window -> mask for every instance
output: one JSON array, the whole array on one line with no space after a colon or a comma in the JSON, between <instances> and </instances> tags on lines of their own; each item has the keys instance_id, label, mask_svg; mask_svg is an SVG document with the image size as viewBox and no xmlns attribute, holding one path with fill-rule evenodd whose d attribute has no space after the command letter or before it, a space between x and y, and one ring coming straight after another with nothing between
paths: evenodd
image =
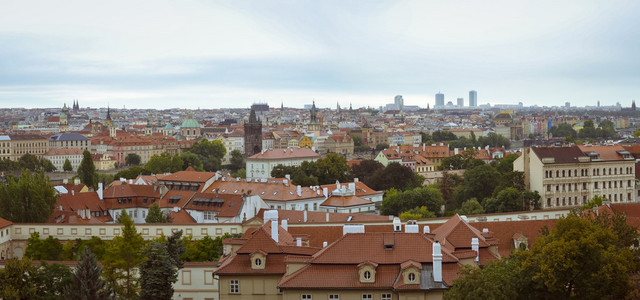
<instances>
[{"instance_id":1,"label":"window","mask_svg":"<svg viewBox=\"0 0 640 300\"><path fill-rule=\"evenodd\" d=\"M410 282L414 282L416 278L415 273L410 273L408 276L408 278Z\"/></svg>"},{"instance_id":2,"label":"window","mask_svg":"<svg viewBox=\"0 0 640 300\"><path fill-rule=\"evenodd\" d=\"M362 294L362 300L371 300L373 299L372 294Z\"/></svg>"},{"instance_id":3,"label":"window","mask_svg":"<svg viewBox=\"0 0 640 300\"><path fill-rule=\"evenodd\" d=\"M391 294L389 293L384 293L382 294L381 295L381 300L391 300L392 298Z\"/></svg>"},{"instance_id":4,"label":"window","mask_svg":"<svg viewBox=\"0 0 640 300\"><path fill-rule=\"evenodd\" d=\"M301 297L302 300L310 300L312 299L312 295L310 294L302 294Z\"/></svg>"},{"instance_id":5,"label":"window","mask_svg":"<svg viewBox=\"0 0 640 300\"><path fill-rule=\"evenodd\" d=\"M239 280L230 280L230 291L228 291L232 294L239 294Z\"/></svg>"},{"instance_id":6,"label":"window","mask_svg":"<svg viewBox=\"0 0 640 300\"><path fill-rule=\"evenodd\" d=\"M370 271L365 271L364 274L364 278L365 280L369 280L371 279L371 275Z\"/></svg>"},{"instance_id":7,"label":"window","mask_svg":"<svg viewBox=\"0 0 640 300\"><path fill-rule=\"evenodd\" d=\"M256 258L255 261L255 265L257 266L261 266L262 264L262 262L260 258Z\"/></svg>"},{"instance_id":8,"label":"window","mask_svg":"<svg viewBox=\"0 0 640 300\"><path fill-rule=\"evenodd\" d=\"M329 294L328 299L331 300L339 300L339 294Z\"/></svg>"}]
</instances>

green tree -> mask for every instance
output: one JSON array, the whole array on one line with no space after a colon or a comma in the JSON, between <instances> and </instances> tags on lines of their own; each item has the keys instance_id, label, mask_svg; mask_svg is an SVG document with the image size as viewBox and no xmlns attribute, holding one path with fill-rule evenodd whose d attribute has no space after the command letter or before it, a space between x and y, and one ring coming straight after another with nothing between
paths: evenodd
<instances>
[{"instance_id":1,"label":"green tree","mask_svg":"<svg viewBox=\"0 0 640 300\"><path fill-rule=\"evenodd\" d=\"M238 150L232 150L230 154L231 155L230 162L230 167L232 171L236 171L244 167L245 166L245 162L242 153Z\"/></svg>"},{"instance_id":2,"label":"green tree","mask_svg":"<svg viewBox=\"0 0 640 300\"><path fill-rule=\"evenodd\" d=\"M125 158L125 164L128 166L137 166L141 164L141 158L138 154L134 153L129 153Z\"/></svg>"},{"instance_id":3,"label":"green tree","mask_svg":"<svg viewBox=\"0 0 640 300\"><path fill-rule=\"evenodd\" d=\"M107 289L105 280L101 278L102 271L102 267L98 265L96 257L91 251L91 249L84 247L79 261L72 276L72 281L64 286L64 298L72 300L80 299L85 300L95 299L100 300L104 300L109 299L110 292Z\"/></svg>"},{"instance_id":4,"label":"green tree","mask_svg":"<svg viewBox=\"0 0 640 300\"><path fill-rule=\"evenodd\" d=\"M42 262L38 268L33 279L35 281L38 288L38 293L41 299L50 300L55 300L62 299L64 292L64 286L71 282L73 273L68 266L59 263L47 264L46 262Z\"/></svg>"},{"instance_id":5,"label":"green tree","mask_svg":"<svg viewBox=\"0 0 640 300\"><path fill-rule=\"evenodd\" d=\"M141 252L144 245L144 241L140 233L137 232L132 220L128 215L124 209L121 211L122 231L122 235L114 237L105 254L103 263L105 275L111 286L113 286L118 297L126 299L134 299L138 297L139 283L135 271L138 266L145 258Z\"/></svg>"},{"instance_id":6,"label":"green tree","mask_svg":"<svg viewBox=\"0 0 640 300\"><path fill-rule=\"evenodd\" d=\"M441 131L439 130L432 133L432 138L435 142L448 141L456 140L457 139L456 135L451 132L447 131Z\"/></svg>"},{"instance_id":7,"label":"green tree","mask_svg":"<svg viewBox=\"0 0 640 300\"><path fill-rule=\"evenodd\" d=\"M417 177L414 176L414 172L408 167L400 165L399 163L394 162L387 165L384 169L380 169L369 177L364 179L363 181L366 185L375 190L387 190L393 188L401 190L410 189L417 187L422 186L423 182L419 181Z\"/></svg>"},{"instance_id":8,"label":"green tree","mask_svg":"<svg viewBox=\"0 0 640 300\"><path fill-rule=\"evenodd\" d=\"M33 172L37 171L41 169L41 164L39 160L36 156L29 153L26 153L19 158L18 163L20 168L23 169L27 169Z\"/></svg>"},{"instance_id":9,"label":"green tree","mask_svg":"<svg viewBox=\"0 0 640 300\"><path fill-rule=\"evenodd\" d=\"M41 159L40 162L43 171L46 172L51 172L57 170L57 169L50 160L46 159Z\"/></svg>"},{"instance_id":10,"label":"green tree","mask_svg":"<svg viewBox=\"0 0 640 300\"><path fill-rule=\"evenodd\" d=\"M387 192L382 202L381 209L381 213L385 215L399 215L403 212L424 206L436 215L440 215L441 207L443 203L442 195L437 186L431 185L432 186L420 187L404 191L399 191L392 189Z\"/></svg>"},{"instance_id":11,"label":"green tree","mask_svg":"<svg viewBox=\"0 0 640 300\"><path fill-rule=\"evenodd\" d=\"M495 189L499 182L500 174L491 166L487 164L482 164L471 169L467 169L464 174L464 180L460 187L455 190L454 195L454 200L451 209L459 208L461 204L470 199L476 197L480 202L484 202L485 198L491 197Z\"/></svg>"},{"instance_id":12,"label":"green tree","mask_svg":"<svg viewBox=\"0 0 640 300\"><path fill-rule=\"evenodd\" d=\"M460 277L454 281L453 285L445 294L444 299L485 299L506 300L526 298L526 295L521 295L521 291L525 283L517 261L513 259L505 258L491 262L482 268L477 268L469 266L464 266L459 270Z\"/></svg>"},{"instance_id":13,"label":"green tree","mask_svg":"<svg viewBox=\"0 0 640 300\"><path fill-rule=\"evenodd\" d=\"M204 171L203 166L203 164L200 159L196 154L189 152L183 152L179 155L183 162L182 170L186 169L190 166L196 170L197 171Z\"/></svg>"},{"instance_id":14,"label":"green tree","mask_svg":"<svg viewBox=\"0 0 640 300\"><path fill-rule=\"evenodd\" d=\"M484 208L485 212L489 213L502 212L506 212L517 211L522 210L523 204L523 200L522 193L514 188L510 187L504 189L499 192L495 198L485 198L482 203Z\"/></svg>"},{"instance_id":15,"label":"green tree","mask_svg":"<svg viewBox=\"0 0 640 300\"><path fill-rule=\"evenodd\" d=\"M28 171L23 171L21 176L17 178L11 174L8 174L5 183L0 182L0 217L13 222L34 222L39 223L46 222L53 211L56 201L55 191L47 176L40 172L32 174Z\"/></svg>"},{"instance_id":16,"label":"green tree","mask_svg":"<svg viewBox=\"0 0 640 300\"><path fill-rule=\"evenodd\" d=\"M541 196L538 191L533 191L525 190L523 193L524 208L522 209L527 210L539 210L542 208L540 199L541 201Z\"/></svg>"},{"instance_id":17,"label":"green tree","mask_svg":"<svg viewBox=\"0 0 640 300\"><path fill-rule=\"evenodd\" d=\"M188 151L197 155L202 163L205 171L217 171L221 166L222 157L223 158L227 151L225 147L220 140L214 140L210 141L204 138L199 141L193 144L192 148Z\"/></svg>"},{"instance_id":18,"label":"green tree","mask_svg":"<svg viewBox=\"0 0 640 300\"><path fill-rule=\"evenodd\" d=\"M504 147L508 149L510 146L510 140L501 135L493 132L490 132L486 137L482 137L478 138L478 142L481 147L489 146L492 147Z\"/></svg>"},{"instance_id":19,"label":"green tree","mask_svg":"<svg viewBox=\"0 0 640 300\"><path fill-rule=\"evenodd\" d=\"M461 208L457 212L462 215L466 215L483 214L485 211L481 204L480 204L476 198L471 198L462 204Z\"/></svg>"},{"instance_id":20,"label":"green tree","mask_svg":"<svg viewBox=\"0 0 640 300\"><path fill-rule=\"evenodd\" d=\"M63 252L63 247L59 240L50 235L47 239L41 240L38 232L33 232L28 240L27 247L24 255L34 260L60 260Z\"/></svg>"},{"instance_id":21,"label":"green tree","mask_svg":"<svg viewBox=\"0 0 640 300\"><path fill-rule=\"evenodd\" d=\"M315 163L316 167L313 174L308 174L318 178L318 181L320 185L335 183L337 181L343 182L347 182L350 178L349 173L349 167L346 162L346 158L340 155L333 153L329 153L323 159L318 159Z\"/></svg>"},{"instance_id":22,"label":"green tree","mask_svg":"<svg viewBox=\"0 0 640 300\"><path fill-rule=\"evenodd\" d=\"M351 178L357 178L361 181L366 181L368 177L369 177L377 171L381 169L384 169L384 165L377 161L373 160L363 160L358 163L353 165L350 170Z\"/></svg>"},{"instance_id":23,"label":"green tree","mask_svg":"<svg viewBox=\"0 0 640 300\"><path fill-rule=\"evenodd\" d=\"M232 177L237 178L245 178L247 177L246 173L246 169L243 168L231 174Z\"/></svg>"},{"instance_id":24,"label":"green tree","mask_svg":"<svg viewBox=\"0 0 640 300\"><path fill-rule=\"evenodd\" d=\"M399 217L402 219L407 220L413 220L427 218L432 218L436 216L434 212L427 210L429 209L425 206L421 206L401 213Z\"/></svg>"},{"instance_id":25,"label":"green tree","mask_svg":"<svg viewBox=\"0 0 640 300\"><path fill-rule=\"evenodd\" d=\"M389 144L387 143L380 143L378 144L377 144L375 149L378 151L382 150L387 149L389 148Z\"/></svg>"},{"instance_id":26,"label":"green tree","mask_svg":"<svg viewBox=\"0 0 640 300\"><path fill-rule=\"evenodd\" d=\"M177 280L177 271L172 264L172 261L165 245L154 241L147 246L144 252L146 259L140 265L140 280L141 288L140 299L164 299L168 300L172 299L174 291L173 285Z\"/></svg>"},{"instance_id":27,"label":"green tree","mask_svg":"<svg viewBox=\"0 0 640 300\"><path fill-rule=\"evenodd\" d=\"M166 223L167 221L166 217L162 211L157 203L153 203L149 208L148 213L145 219L146 224L147 223Z\"/></svg>"},{"instance_id":28,"label":"green tree","mask_svg":"<svg viewBox=\"0 0 640 300\"><path fill-rule=\"evenodd\" d=\"M170 173L181 171L184 163L180 157L181 156L175 155L173 156L168 153L164 152L159 155L153 155L149 160L143 167L150 172L155 174Z\"/></svg>"},{"instance_id":29,"label":"green tree","mask_svg":"<svg viewBox=\"0 0 640 300\"><path fill-rule=\"evenodd\" d=\"M448 212L449 209L449 205L452 201L455 190L460 186L463 181L461 177L456 174L452 174L446 171L442 171L442 177L438 180L437 185L440 190L443 197L444 203Z\"/></svg>"},{"instance_id":30,"label":"green tree","mask_svg":"<svg viewBox=\"0 0 640 300\"><path fill-rule=\"evenodd\" d=\"M122 170L118 172L113 176L116 180L120 178L133 179L137 178L140 175L149 175L152 173L151 172L143 167L139 166L134 166L127 169Z\"/></svg>"},{"instance_id":31,"label":"green tree","mask_svg":"<svg viewBox=\"0 0 640 300\"><path fill-rule=\"evenodd\" d=\"M65 161L63 165L63 169L65 172L69 172L73 171L73 167L69 159L67 159L69 158L65 159Z\"/></svg>"},{"instance_id":32,"label":"green tree","mask_svg":"<svg viewBox=\"0 0 640 300\"><path fill-rule=\"evenodd\" d=\"M97 184L97 177L96 170L91 153L87 150L83 150L83 158L78 168L77 172L78 178L79 176L81 182L85 184L86 186L96 188Z\"/></svg>"},{"instance_id":33,"label":"green tree","mask_svg":"<svg viewBox=\"0 0 640 300\"><path fill-rule=\"evenodd\" d=\"M36 280L37 276L37 267L33 265L31 259L27 258L24 258L20 260L14 258L7 261L4 268L0 270L0 299L39 299L40 297Z\"/></svg>"},{"instance_id":34,"label":"green tree","mask_svg":"<svg viewBox=\"0 0 640 300\"><path fill-rule=\"evenodd\" d=\"M184 240L182 237L184 231L180 230L172 233L172 235L167 238L166 246L169 257L173 265L179 269L183 268L184 264L182 257L186 251L184 244Z\"/></svg>"},{"instance_id":35,"label":"green tree","mask_svg":"<svg viewBox=\"0 0 640 300\"><path fill-rule=\"evenodd\" d=\"M550 132L551 133L553 137L570 137L575 138L578 136L576 132L570 124L566 123L561 123L560 125L554 126L551 127Z\"/></svg>"}]
</instances>

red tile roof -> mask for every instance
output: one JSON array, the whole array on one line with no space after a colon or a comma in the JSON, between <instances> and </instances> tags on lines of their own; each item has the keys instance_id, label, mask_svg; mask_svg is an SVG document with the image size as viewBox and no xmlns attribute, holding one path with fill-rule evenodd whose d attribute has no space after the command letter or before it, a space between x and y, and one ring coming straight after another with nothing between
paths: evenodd
<instances>
[{"instance_id":1,"label":"red tile roof","mask_svg":"<svg viewBox=\"0 0 640 300\"><path fill-rule=\"evenodd\" d=\"M184 210L182 209L177 212L171 210L170 214L172 219L172 223L177 224L193 224L198 223Z\"/></svg>"},{"instance_id":2,"label":"red tile roof","mask_svg":"<svg viewBox=\"0 0 640 300\"><path fill-rule=\"evenodd\" d=\"M3 228L9 226L13 224L12 222L2 218L0 218L0 228Z\"/></svg>"},{"instance_id":3,"label":"red tile roof","mask_svg":"<svg viewBox=\"0 0 640 300\"><path fill-rule=\"evenodd\" d=\"M158 180L162 181L185 182L196 182L203 183L215 176L216 172L204 172L184 171L180 171L172 174L164 175L157 175Z\"/></svg>"},{"instance_id":4,"label":"red tile roof","mask_svg":"<svg viewBox=\"0 0 640 300\"><path fill-rule=\"evenodd\" d=\"M373 204L373 202L356 196L331 196L322 203L321 206L342 207L358 206L361 205Z\"/></svg>"},{"instance_id":5,"label":"red tile roof","mask_svg":"<svg viewBox=\"0 0 640 300\"><path fill-rule=\"evenodd\" d=\"M267 160L274 159L279 159L302 158L318 158L321 156L311 149L307 148L289 148L285 149L272 149L264 151L264 153L257 153L247 158L250 159L263 159Z\"/></svg>"},{"instance_id":6,"label":"red tile roof","mask_svg":"<svg viewBox=\"0 0 640 300\"><path fill-rule=\"evenodd\" d=\"M542 160L544 158L554 158L554 163L575 163L579 162L578 157L582 157L587 156L576 146L572 146L570 147L533 147L530 149L534 152L536 156Z\"/></svg>"}]
</instances>

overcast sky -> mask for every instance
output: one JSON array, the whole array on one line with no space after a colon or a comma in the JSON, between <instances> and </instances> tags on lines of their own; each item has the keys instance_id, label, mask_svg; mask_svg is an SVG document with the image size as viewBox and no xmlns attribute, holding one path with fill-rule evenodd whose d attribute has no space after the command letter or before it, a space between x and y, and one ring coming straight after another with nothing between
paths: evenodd
<instances>
[{"instance_id":1,"label":"overcast sky","mask_svg":"<svg viewBox=\"0 0 640 300\"><path fill-rule=\"evenodd\" d=\"M335 108L337 101L343 107L378 106L393 102L394 95L404 95L405 105L433 106L435 93L442 91L447 101L462 97L468 105L468 90L478 90L478 103L558 105L568 101L577 106L620 103L626 107L640 98L640 1L512 1L217 1L55 1L0 1L0 107L59 107L78 98L81 107L173 108L199 108L247 107L256 102L266 102L273 106L301 107L314 99L319 106Z\"/></svg>"}]
</instances>

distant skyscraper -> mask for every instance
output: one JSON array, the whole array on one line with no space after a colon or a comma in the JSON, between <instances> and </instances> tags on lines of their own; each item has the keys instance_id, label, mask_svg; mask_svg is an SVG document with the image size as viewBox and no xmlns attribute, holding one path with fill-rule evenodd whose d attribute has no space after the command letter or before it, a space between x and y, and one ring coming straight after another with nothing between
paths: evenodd
<instances>
[{"instance_id":1,"label":"distant skyscraper","mask_svg":"<svg viewBox=\"0 0 640 300\"><path fill-rule=\"evenodd\" d=\"M460 107L464 107L464 98L457 98L457 106Z\"/></svg>"},{"instance_id":2,"label":"distant skyscraper","mask_svg":"<svg viewBox=\"0 0 640 300\"><path fill-rule=\"evenodd\" d=\"M435 96L435 106L438 107L443 107L444 105L444 94L440 93L437 93Z\"/></svg>"},{"instance_id":3,"label":"distant skyscraper","mask_svg":"<svg viewBox=\"0 0 640 300\"><path fill-rule=\"evenodd\" d=\"M477 92L475 90L471 90L469 93L469 106L472 107L476 107L477 105Z\"/></svg>"},{"instance_id":4,"label":"distant skyscraper","mask_svg":"<svg viewBox=\"0 0 640 300\"><path fill-rule=\"evenodd\" d=\"M570 108L570 102L565 102L565 106L566 108Z\"/></svg>"},{"instance_id":5,"label":"distant skyscraper","mask_svg":"<svg viewBox=\"0 0 640 300\"><path fill-rule=\"evenodd\" d=\"M397 110L402 111L403 111L403 107L404 107L403 103L404 101L402 96L401 95L397 95L394 100Z\"/></svg>"},{"instance_id":6,"label":"distant skyscraper","mask_svg":"<svg viewBox=\"0 0 640 300\"><path fill-rule=\"evenodd\" d=\"M600 107L600 102L598 99L597 103L597 107Z\"/></svg>"}]
</instances>

